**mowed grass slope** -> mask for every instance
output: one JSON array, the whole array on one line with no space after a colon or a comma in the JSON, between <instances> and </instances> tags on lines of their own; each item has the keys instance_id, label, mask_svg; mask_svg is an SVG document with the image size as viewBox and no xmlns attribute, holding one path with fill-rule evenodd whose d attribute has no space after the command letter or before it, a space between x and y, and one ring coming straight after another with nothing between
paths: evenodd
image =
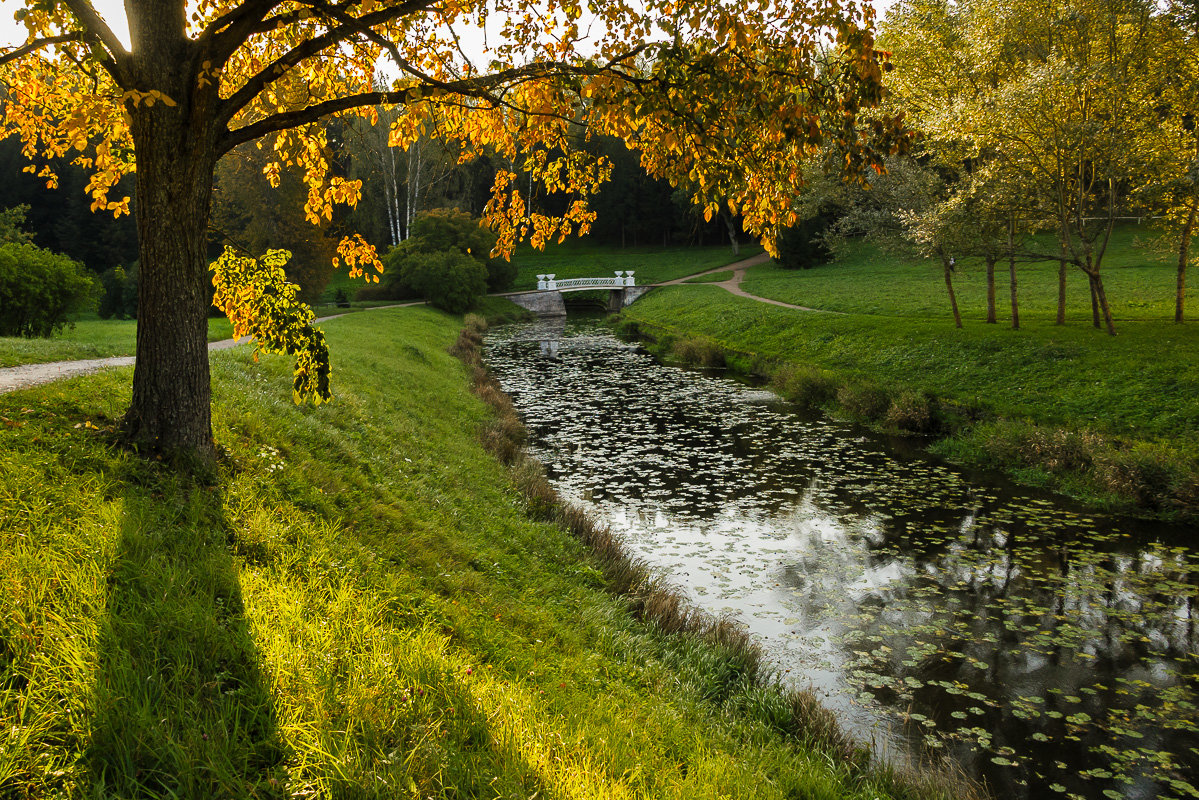
<instances>
[{"instance_id":1,"label":"mowed grass slope","mask_svg":"<svg viewBox=\"0 0 1199 800\"><path fill-rule=\"evenodd\" d=\"M114 446L110 430L128 402L130 370L116 370L0 396L0 797L838 798L910 797L885 772L869 771L777 733L778 694L743 679L732 656L693 637L660 635L604 589L602 575L579 543L556 527L530 521L505 469L481 450L474 433L491 413L468 391L464 368L446 353L461 320L418 308L352 315L326 324L335 363L334 402L316 409L291 405L289 363L273 356L253 361L247 347L214 356L215 428L224 456L210 481L186 479Z\"/></svg>"},{"instance_id":2,"label":"mowed grass slope","mask_svg":"<svg viewBox=\"0 0 1199 800\"><path fill-rule=\"evenodd\" d=\"M810 270L786 270L771 262L749 269L741 287L751 294L804 306L848 313L953 320L940 262L899 257L862 242L848 244L833 262ZM1132 225L1115 230L1101 272L1113 315L1117 321L1173 320L1176 256L1150 246L1157 233ZM1036 319L1056 320L1058 262L1017 263L1018 298L1021 321ZM953 283L964 322L983 322L986 317L986 289L985 266L980 259L961 258L957 264ZM1091 303L1087 278L1077 267L1069 266L1067 274L1067 322L1071 325L1091 325ZM996 264L996 302L999 324L1010 324L1010 284L1007 261ZM1199 320L1199 277L1192 276L1186 300L1194 318ZM1053 242L1042 241L1043 250L1053 252Z\"/></svg>"},{"instance_id":3,"label":"mowed grass slope","mask_svg":"<svg viewBox=\"0 0 1199 800\"><path fill-rule=\"evenodd\" d=\"M1181 325L1160 321L1123 325L1119 336L1113 338L1082 325L1060 327L1035 319L1018 331L976 323L957 330L951 320L899 319L860 314L834 315L784 309L733 296L716 287L682 286L656 290L625 311L625 316L680 336L702 334L731 350L821 367L850 380L930 392L973 406L985 407L1000 415L1048 424L1083 425L1107 432L1199 444L1199 324Z\"/></svg>"}]
</instances>

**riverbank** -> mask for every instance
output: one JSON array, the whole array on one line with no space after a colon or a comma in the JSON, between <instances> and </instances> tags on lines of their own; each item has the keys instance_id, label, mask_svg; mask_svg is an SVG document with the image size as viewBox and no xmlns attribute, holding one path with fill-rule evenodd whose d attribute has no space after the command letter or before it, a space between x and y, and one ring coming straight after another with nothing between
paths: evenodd
<instances>
[{"instance_id":1,"label":"riverbank","mask_svg":"<svg viewBox=\"0 0 1199 800\"><path fill-rule=\"evenodd\" d=\"M118 369L0 396L0 728L0 794L229 797L384 795L395 797L923 797L936 795L796 728L789 696L753 678L743 649L639 620L639 600L612 596L604 564L558 524L538 520L536 503L516 493L520 478L484 451L479 440L498 420L468 389L467 373L448 353L461 321L423 307L348 316L325 325L334 359L334 402L314 409L290 403L290 363L240 348L214 355L214 429L222 450L218 470L203 480L182 478L113 444L113 429L128 401L130 370Z\"/></svg>"},{"instance_id":2,"label":"riverbank","mask_svg":"<svg viewBox=\"0 0 1199 800\"><path fill-rule=\"evenodd\" d=\"M1199 365L1192 355L1199 350L1199 326L1152 320L1119 319L1120 336L1109 337L1079 323L1063 327L1030 312L1020 330L972 321L959 331L950 319L865 313L848 302L829 302L842 314L818 314L770 306L707 286L685 286L659 289L624 311L625 332L648 338L658 352L700 365L723 366L768 377L786 397L812 408L820 407L881 429L925 435L933 450L967 465L1001 468L1023 483L1063 491L1097 507L1179 519L1199 517ZM789 276L769 265L751 268L744 284L755 293L797 303L829 298L797 290L803 280L818 281L824 293L861 294L851 270L837 273L837 264ZM913 289L904 296L925 297Z\"/></svg>"}]
</instances>

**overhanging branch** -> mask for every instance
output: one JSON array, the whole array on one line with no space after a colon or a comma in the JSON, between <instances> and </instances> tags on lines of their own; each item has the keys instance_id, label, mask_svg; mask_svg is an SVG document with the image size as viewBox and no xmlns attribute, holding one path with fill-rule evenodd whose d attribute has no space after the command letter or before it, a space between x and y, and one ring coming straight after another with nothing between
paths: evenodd
<instances>
[{"instance_id":1,"label":"overhanging branch","mask_svg":"<svg viewBox=\"0 0 1199 800\"><path fill-rule=\"evenodd\" d=\"M0 54L0 66L19 59L33 52L52 45L75 41L80 43L84 38L82 33L77 32L35 40Z\"/></svg>"},{"instance_id":2,"label":"overhanging branch","mask_svg":"<svg viewBox=\"0 0 1199 800\"><path fill-rule=\"evenodd\" d=\"M89 37L98 40L118 64L130 55L123 44L104 20L100 17L91 4L90 0L62 0L84 29Z\"/></svg>"}]
</instances>

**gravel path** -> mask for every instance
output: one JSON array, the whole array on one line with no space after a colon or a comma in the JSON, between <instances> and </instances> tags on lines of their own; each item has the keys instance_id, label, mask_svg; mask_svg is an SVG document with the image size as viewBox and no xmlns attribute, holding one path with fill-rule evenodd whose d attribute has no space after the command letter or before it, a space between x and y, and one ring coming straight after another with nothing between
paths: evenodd
<instances>
[{"instance_id":1,"label":"gravel path","mask_svg":"<svg viewBox=\"0 0 1199 800\"><path fill-rule=\"evenodd\" d=\"M102 369L134 365L135 360L134 356L118 356L106 358L63 361L22 365L6 368L0 368L0 394L28 387L71 377ZM209 352L229 349L240 344L248 343L248 338L215 341L208 344ZM375 307L364 311L378 310L419 304L422 300L417 302ZM345 316L350 312L317 318L313 323L319 323Z\"/></svg>"},{"instance_id":2,"label":"gravel path","mask_svg":"<svg viewBox=\"0 0 1199 800\"><path fill-rule=\"evenodd\" d=\"M696 277L730 270L734 272L733 277L726 281L707 284L722 288L735 295L768 304L796 310L820 313L837 313L813 308L791 304L754 295L747 292L739 287L748 268L754 266L768 262L771 257L766 253L762 253L744 260L666 282L660 285L677 285L682 284Z\"/></svg>"}]
</instances>

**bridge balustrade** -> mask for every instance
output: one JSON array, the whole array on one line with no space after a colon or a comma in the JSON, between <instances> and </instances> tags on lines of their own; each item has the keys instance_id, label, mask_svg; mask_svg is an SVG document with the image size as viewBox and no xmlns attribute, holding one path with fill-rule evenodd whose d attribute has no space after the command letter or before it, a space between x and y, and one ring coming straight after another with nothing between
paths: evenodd
<instances>
[{"instance_id":1,"label":"bridge balustrade","mask_svg":"<svg viewBox=\"0 0 1199 800\"><path fill-rule=\"evenodd\" d=\"M537 274L537 289L543 291L549 291L574 290L596 288L618 288L635 286L634 270L622 271L615 271L615 277L582 278L557 280L554 274Z\"/></svg>"}]
</instances>

